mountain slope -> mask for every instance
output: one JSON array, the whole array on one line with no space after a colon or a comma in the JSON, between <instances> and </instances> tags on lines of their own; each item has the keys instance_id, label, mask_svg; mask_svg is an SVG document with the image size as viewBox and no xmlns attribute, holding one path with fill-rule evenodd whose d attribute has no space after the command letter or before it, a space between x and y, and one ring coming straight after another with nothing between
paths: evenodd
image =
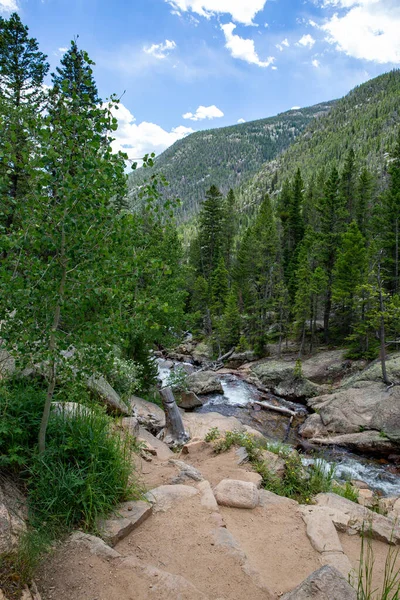
<instances>
[{"instance_id":1,"label":"mountain slope","mask_svg":"<svg viewBox=\"0 0 400 600\"><path fill-rule=\"evenodd\" d=\"M265 162L273 160L284 150L289 147L311 122L327 114L336 102L332 101L301 109L288 111L277 116L228 127L196 132L177 142L158 157L153 172L162 172L170 183L164 194L168 198L181 198L182 204L179 214L180 221L190 219L197 211L207 189L214 183L225 193L229 190L245 183L258 172ZM148 173L140 169L129 175L129 189L128 196L131 206L136 205L136 191Z\"/></svg>"},{"instance_id":2,"label":"mountain slope","mask_svg":"<svg viewBox=\"0 0 400 600\"><path fill-rule=\"evenodd\" d=\"M354 149L357 160L379 175L384 173L388 157L395 144L398 128L400 124L400 70L395 70L371 80L355 88L343 98L337 101L330 112L320 119L311 122L300 137L279 157L278 161L267 162L248 184L242 187L239 193L239 202L242 207L249 207L259 203L266 190L272 192L280 188L285 178L293 176L299 167L305 181L320 170L328 169L334 164L340 168L350 148Z\"/></svg>"}]
</instances>

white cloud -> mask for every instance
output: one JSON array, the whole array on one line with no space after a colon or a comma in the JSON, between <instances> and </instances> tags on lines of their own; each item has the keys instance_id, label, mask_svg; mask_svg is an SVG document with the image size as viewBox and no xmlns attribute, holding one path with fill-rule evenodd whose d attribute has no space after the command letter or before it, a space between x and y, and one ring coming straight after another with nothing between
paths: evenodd
<instances>
[{"instance_id":1,"label":"white cloud","mask_svg":"<svg viewBox=\"0 0 400 600\"><path fill-rule=\"evenodd\" d=\"M237 122L238 124L242 124L246 122L246 120L242 118L240 118Z\"/></svg>"},{"instance_id":2,"label":"white cloud","mask_svg":"<svg viewBox=\"0 0 400 600\"><path fill-rule=\"evenodd\" d=\"M284 49L284 47L288 47L291 45L286 37L281 43L276 44L276 48L281 51L285 50Z\"/></svg>"},{"instance_id":3,"label":"white cloud","mask_svg":"<svg viewBox=\"0 0 400 600\"><path fill-rule=\"evenodd\" d=\"M221 26L225 36L226 42L225 47L230 50L232 57L248 62L248 63L257 65L264 68L269 66L274 62L275 58L273 57L268 57L266 61L261 61L256 52L254 40L249 39L245 39L233 34L233 32L236 27L232 22Z\"/></svg>"},{"instance_id":4,"label":"white cloud","mask_svg":"<svg viewBox=\"0 0 400 600\"><path fill-rule=\"evenodd\" d=\"M354 58L368 60L383 64L388 63L400 63L400 5L398 0L325 0L324 6L334 6L347 12L336 13L321 27L328 34L327 41L335 45L337 49Z\"/></svg>"},{"instance_id":5,"label":"white cloud","mask_svg":"<svg viewBox=\"0 0 400 600\"><path fill-rule=\"evenodd\" d=\"M152 44L151 46L143 48L144 52L153 56L158 59L163 59L167 57L170 52L176 48L176 43L167 39L164 43L156 44Z\"/></svg>"},{"instance_id":6,"label":"white cloud","mask_svg":"<svg viewBox=\"0 0 400 600\"><path fill-rule=\"evenodd\" d=\"M294 106L289 110L298 110L302 107L299 106Z\"/></svg>"},{"instance_id":7,"label":"white cloud","mask_svg":"<svg viewBox=\"0 0 400 600\"><path fill-rule=\"evenodd\" d=\"M208 119L220 118L224 116L224 113L218 108L214 105L212 105L207 107L203 106L199 106L195 113L188 112L183 115L183 119L189 119L195 121L201 120Z\"/></svg>"},{"instance_id":8,"label":"white cloud","mask_svg":"<svg viewBox=\"0 0 400 600\"><path fill-rule=\"evenodd\" d=\"M16 0L0 0L0 13L10 13L14 11L18 11L19 8L17 4Z\"/></svg>"},{"instance_id":9,"label":"white cloud","mask_svg":"<svg viewBox=\"0 0 400 600\"><path fill-rule=\"evenodd\" d=\"M278 67L274 66L270 67L273 69L271 70L278 70Z\"/></svg>"},{"instance_id":10,"label":"white cloud","mask_svg":"<svg viewBox=\"0 0 400 600\"><path fill-rule=\"evenodd\" d=\"M315 28L318 28L319 27L317 23L314 21L310 19L308 22L309 25Z\"/></svg>"},{"instance_id":11,"label":"white cloud","mask_svg":"<svg viewBox=\"0 0 400 600\"><path fill-rule=\"evenodd\" d=\"M59 49L58 47L58 52L63 54L68 51L68 48L66 47L60 47Z\"/></svg>"},{"instance_id":12,"label":"white cloud","mask_svg":"<svg viewBox=\"0 0 400 600\"><path fill-rule=\"evenodd\" d=\"M263 10L267 0L164 0L178 13L191 11L203 17L209 18L218 14L230 14L234 21L247 25L253 25L253 20L257 13Z\"/></svg>"},{"instance_id":13,"label":"white cloud","mask_svg":"<svg viewBox=\"0 0 400 600\"><path fill-rule=\"evenodd\" d=\"M312 60L312 64L315 68L319 68L320 66L320 61L318 59L314 59Z\"/></svg>"},{"instance_id":14,"label":"white cloud","mask_svg":"<svg viewBox=\"0 0 400 600\"><path fill-rule=\"evenodd\" d=\"M147 153L154 153L158 155L175 142L180 139L193 132L193 129L183 126L174 127L169 131L164 130L161 126L148 122L135 123L136 119L130 111L123 104L119 104L119 109L112 108L113 115L118 119L119 128L114 134L113 151L119 151L120 150L126 153L130 159L139 159Z\"/></svg>"},{"instance_id":15,"label":"white cloud","mask_svg":"<svg viewBox=\"0 0 400 600\"><path fill-rule=\"evenodd\" d=\"M307 35L303 35L298 42L297 45L302 45L300 46L312 48L313 47L315 43L315 39L309 34L305 34Z\"/></svg>"}]
</instances>

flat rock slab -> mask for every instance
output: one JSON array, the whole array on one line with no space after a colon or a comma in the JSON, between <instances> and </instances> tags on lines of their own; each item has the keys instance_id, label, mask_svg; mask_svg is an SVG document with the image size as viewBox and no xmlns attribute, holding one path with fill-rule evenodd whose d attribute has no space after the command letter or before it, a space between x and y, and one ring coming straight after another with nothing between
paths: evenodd
<instances>
[{"instance_id":1,"label":"flat rock slab","mask_svg":"<svg viewBox=\"0 0 400 600\"><path fill-rule=\"evenodd\" d=\"M374 512L369 509L344 498L333 493L327 493L325 494L317 494L316 499L317 505L324 506L335 509L348 517L348 526L360 532L364 529L371 532L373 538L387 543L400 545L400 527L388 518Z\"/></svg>"},{"instance_id":2,"label":"flat rock slab","mask_svg":"<svg viewBox=\"0 0 400 600\"><path fill-rule=\"evenodd\" d=\"M235 508L239 508L254 509L259 503L259 492L256 485L251 482L236 480L224 479L214 488L214 494L218 504L224 506Z\"/></svg>"},{"instance_id":3,"label":"flat rock slab","mask_svg":"<svg viewBox=\"0 0 400 600\"><path fill-rule=\"evenodd\" d=\"M113 546L122 540L128 535L151 515L153 508L151 503L143 501L135 501L131 502L126 502L118 506L114 517L109 519L100 521L98 525L103 539L109 544Z\"/></svg>"},{"instance_id":4,"label":"flat rock slab","mask_svg":"<svg viewBox=\"0 0 400 600\"><path fill-rule=\"evenodd\" d=\"M91 554L107 559L118 558L121 556L118 552L106 544L101 538L79 531L78 531L71 534L70 538L70 542L77 544L82 545L88 549Z\"/></svg>"},{"instance_id":5,"label":"flat rock slab","mask_svg":"<svg viewBox=\"0 0 400 600\"><path fill-rule=\"evenodd\" d=\"M357 600L357 593L336 568L329 566L325 566L313 573L296 588L283 596L281 600Z\"/></svg>"},{"instance_id":6,"label":"flat rock slab","mask_svg":"<svg viewBox=\"0 0 400 600\"><path fill-rule=\"evenodd\" d=\"M213 512L218 512L219 508L213 492L210 483L205 480L198 483L197 487L201 494L201 505Z\"/></svg>"},{"instance_id":7,"label":"flat rock slab","mask_svg":"<svg viewBox=\"0 0 400 600\"><path fill-rule=\"evenodd\" d=\"M344 552L334 524L327 512L318 511L314 511L309 513L303 513L303 519L306 524L306 529L307 535L312 545L316 551L320 553L327 552Z\"/></svg>"},{"instance_id":8,"label":"flat rock slab","mask_svg":"<svg viewBox=\"0 0 400 600\"><path fill-rule=\"evenodd\" d=\"M274 493L264 489L260 489L259 492L259 502L260 506L264 507L268 507L270 505L284 504L288 506L297 507L300 505L296 501L283 496L280 496Z\"/></svg>"},{"instance_id":9,"label":"flat rock slab","mask_svg":"<svg viewBox=\"0 0 400 600\"><path fill-rule=\"evenodd\" d=\"M194 496L199 494L199 491L193 487L178 484L176 485L163 485L153 489L146 494L146 498L153 504L153 512L165 512L173 507L174 505Z\"/></svg>"},{"instance_id":10,"label":"flat rock slab","mask_svg":"<svg viewBox=\"0 0 400 600\"><path fill-rule=\"evenodd\" d=\"M143 427L141 425L139 428L139 434L140 438L150 445L156 450L157 456L161 461L165 461L175 456L171 449L165 443L154 436Z\"/></svg>"}]
</instances>

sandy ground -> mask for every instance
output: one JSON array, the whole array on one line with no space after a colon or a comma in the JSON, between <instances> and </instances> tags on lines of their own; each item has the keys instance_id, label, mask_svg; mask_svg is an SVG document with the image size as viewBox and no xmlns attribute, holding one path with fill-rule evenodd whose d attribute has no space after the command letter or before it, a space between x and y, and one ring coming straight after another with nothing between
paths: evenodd
<instances>
[{"instance_id":1,"label":"sandy ground","mask_svg":"<svg viewBox=\"0 0 400 600\"><path fill-rule=\"evenodd\" d=\"M311 573L321 566L320 556L312 547L307 537L305 526L295 503L289 501L248 510L219 507L221 512L216 514L201 505L199 494L180 502L168 511L155 513L114 548L124 557L106 560L90 554L88 550L69 544L61 546L47 562L39 574L38 583L43 600L241 600L277 600L284 593L294 588ZM238 467L234 450L217 456L208 448L196 456L175 456L195 466L211 484L215 485L224 478L247 480L249 467ZM176 467L155 457L150 463L138 459L137 472L148 489L169 483L177 473ZM374 587L381 585L388 546L380 542L373 542L375 561ZM342 545L356 571L360 554L360 537L340 534ZM188 485L196 485L195 481L187 481ZM221 527L221 516L226 528Z\"/></svg>"}]
</instances>

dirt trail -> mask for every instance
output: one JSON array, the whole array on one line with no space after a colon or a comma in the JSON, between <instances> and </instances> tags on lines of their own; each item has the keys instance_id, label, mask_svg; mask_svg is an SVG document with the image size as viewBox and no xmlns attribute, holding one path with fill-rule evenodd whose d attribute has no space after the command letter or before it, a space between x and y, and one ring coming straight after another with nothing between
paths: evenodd
<instances>
[{"instance_id":1,"label":"dirt trail","mask_svg":"<svg viewBox=\"0 0 400 600\"><path fill-rule=\"evenodd\" d=\"M321 566L321 557L313 548L306 534L306 528L296 503L285 499L276 504L268 502L252 510L228 508L211 509L204 506L194 480L187 480L183 483L196 488L197 493L176 503L166 511L154 511L150 517L115 547L121 557L108 559L93 555L85 548L69 543L60 547L43 568L38 581L43 600L239 600L247 598L254 600L276 600L284 593L294 588L310 574ZM201 471L204 478L214 486L224 478L248 480L255 476L248 467L239 467L234 450L217 456L208 448L194 455L173 457L189 463ZM178 473L176 466L155 457L152 462L138 461L137 470L143 482L149 489L168 484ZM341 534L343 548L356 569L360 546L360 537ZM374 542L377 557L378 575L376 583L381 579L387 545Z\"/></svg>"}]
</instances>

